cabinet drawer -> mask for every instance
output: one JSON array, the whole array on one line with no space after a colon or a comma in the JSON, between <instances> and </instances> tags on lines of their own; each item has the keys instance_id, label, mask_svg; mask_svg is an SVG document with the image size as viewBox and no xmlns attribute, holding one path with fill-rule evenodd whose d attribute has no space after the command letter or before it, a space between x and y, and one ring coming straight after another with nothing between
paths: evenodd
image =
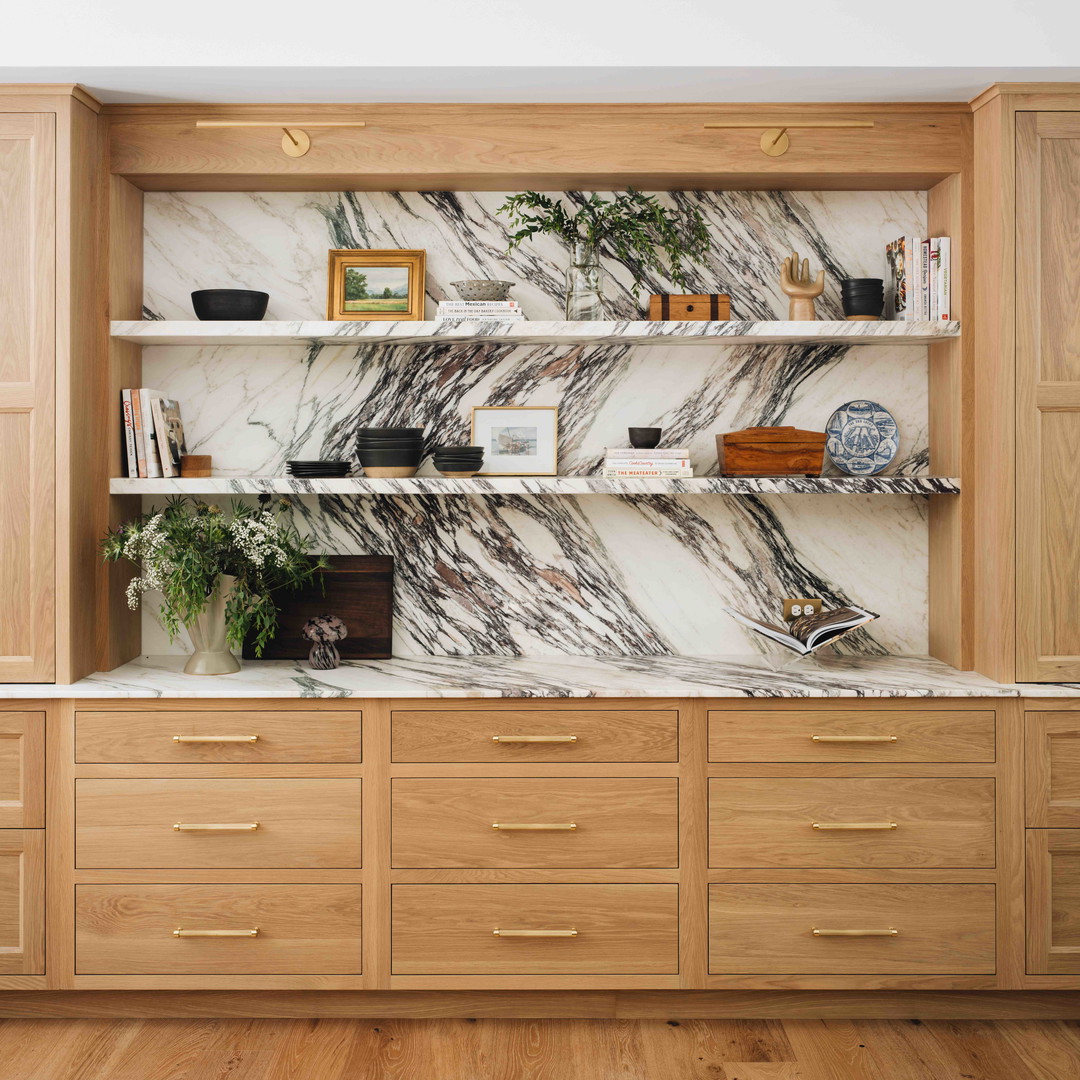
<instances>
[{"instance_id":1,"label":"cabinet drawer","mask_svg":"<svg viewBox=\"0 0 1080 1080\"><path fill-rule=\"evenodd\" d=\"M361 866L361 780L355 779L221 779L81 779L76 781L76 867L85 868L341 868Z\"/></svg>"},{"instance_id":2,"label":"cabinet drawer","mask_svg":"<svg viewBox=\"0 0 1080 1080\"><path fill-rule=\"evenodd\" d=\"M81 885L76 887L76 974L205 974L226 976L244 974L349 974L361 972L361 886L353 884L303 885Z\"/></svg>"},{"instance_id":3,"label":"cabinet drawer","mask_svg":"<svg viewBox=\"0 0 1080 1080\"><path fill-rule=\"evenodd\" d=\"M396 867L501 867L568 868L673 867L678 864L678 781L673 778L656 778L398 779L392 782L392 865Z\"/></svg>"},{"instance_id":4,"label":"cabinet drawer","mask_svg":"<svg viewBox=\"0 0 1080 1080\"><path fill-rule=\"evenodd\" d=\"M392 760L402 762L673 762L678 760L678 712L672 711L634 710L453 710L392 711Z\"/></svg>"},{"instance_id":5,"label":"cabinet drawer","mask_svg":"<svg viewBox=\"0 0 1080 1080\"><path fill-rule=\"evenodd\" d=\"M357 711L177 711L126 712L82 711L76 715L76 761L90 763L349 763L361 760L361 713Z\"/></svg>"},{"instance_id":6,"label":"cabinet drawer","mask_svg":"<svg viewBox=\"0 0 1080 1080\"><path fill-rule=\"evenodd\" d=\"M708 715L709 760L717 762L993 762L995 757L995 713L991 711L839 709L835 710L782 710L710 711Z\"/></svg>"},{"instance_id":7,"label":"cabinet drawer","mask_svg":"<svg viewBox=\"0 0 1080 1080\"><path fill-rule=\"evenodd\" d=\"M709 886L710 970L713 974L970 974L995 972L995 887L991 884L737 884Z\"/></svg>"},{"instance_id":8,"label":"cabinet drawer","mask_svg":"<svg viewBox=\"0 0 1080 1080\"><path fill-rule=\"evenodd\" d=\"M836 778L773 777L767 778L714 778L709 781L709 825L710 865L718 867L993 867L995 856L994 780L989 778Z\"/></svg>"},{"instance_id":9,"label":"cabinet drawer","mask_svg":"<svg viewBox=\"0 0 1080 1080\"><path fill-rule=\"evenodd\" d=\"M678 885L670 884L556 885L528 884L499 884L495 885L393 885L392 890L392 969L394 974L673 974L678 972ZM506 931L527 931L526 935L502 933ZM550 936L532 936L543 931Z\"/></svg>"}]
</instances>

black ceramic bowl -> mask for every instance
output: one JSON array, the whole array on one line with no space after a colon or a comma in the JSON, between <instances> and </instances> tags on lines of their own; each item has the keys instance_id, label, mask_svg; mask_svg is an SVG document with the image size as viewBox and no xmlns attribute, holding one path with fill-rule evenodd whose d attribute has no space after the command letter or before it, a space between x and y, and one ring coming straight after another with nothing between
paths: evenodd
<instances>
[{"instance_id":1,"label":"black ceramic bowl","mask_svg":"<svg viewBox=\"0 0 1080 1080\"><path fill-rule=\"evenodd\" d=\"M845 288L852 286L856 286L883 285L883 279L873 278L854 278L850 279L843 279L840 287Z\"/></svg>"},{"instance_id":2,"label":"black ceramic bowl","mask_svg":"<svg viewBox=\"0 0 1080 1080\"><path fill-rule=\"evenodd\" d=\"M422 438L424 431L424 427L360 427L355 430L358 438Z\"/></svg>"},{"instance_id":3,"label":"black ceramic bowl","mask_svg":"<svg viewBox=\"0 0 1080 1080\"><path fill-rule=\"evenodd\" d=\"M258 321L263 319L268 305L269 294L259 291L227 289L210 289L191 292L192 305L197 318L203 321Z\"/></svg>"},{"instance_id":4,"label":"black ceramic bowl","mask_svg":"<svg viewBox=\"0 0 1080 1080\"><path fill-rule=\"evenodd\" d=\"M483 462L483 458L475 459L448 459L436 458L433 462L436 468L441 470L447 468L479 468Z\"/></svg>"},{"instance_id":5,"label":"black ceramic bowl","mask_svg":"<svg viewBox=\"0 0 1080 1080\"><path fill-rule=\"evenodd\" d=\"M653 449L659 444L663 429L651 427L630 427L628 433L631 447L638 449Z\"/></svg>"},{"instance_id":6,"label":"black ceramic bowl","mask_svg":"<svg viewBox=\"0 0 1080 1080\"><path fill-rule=\"evenodd\" d=\"M458 445L437 445L433 448L435 452L464 452L483 453L484 448L480 446Z\"/></svg>"},{"instance_id":7,"label":"black ceramic bowl","mask_svg":"<svg viewBox=\"0 0 1080 1080\"><path fill-rule=\"evenodd\" d=\"M422 440L417 439L413 440L399 439L387 440L361 439L357 441L357 446L361 448L376 449L417 449L423 446Z\"/></svg>"},{"instance_id":8,"label":"black ceramic bowl","mask_svg":"<svg viewBox=\"0 0 1080 1080\"><path fill-rule=\"evenodd\" d=\"M361 450L358 455L361 465L365 467L372 466L381 467L418 466L422 455L420 451L394 450Z\"/></svg>"},{"instance_id":9,"label":"black ceramic bowl","mask_svg":"<svg viewBox=\"0 0 1080 1080\"><path fill-rule=\"evenodd\" d=\"M883 308L883 297L877 296L862 298L854 298L845 296L842 300L842 306L845 316L880 316Z\"/></svg>"}]
</instances>

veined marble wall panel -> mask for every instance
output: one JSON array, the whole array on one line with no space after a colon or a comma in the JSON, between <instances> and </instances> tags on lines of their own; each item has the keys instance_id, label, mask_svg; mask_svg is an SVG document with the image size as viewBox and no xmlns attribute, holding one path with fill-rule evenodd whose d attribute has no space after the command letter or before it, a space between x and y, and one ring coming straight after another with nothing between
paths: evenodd
<instances>
[{"instance_id":1,"label":"veined marble wall panel","mask_svg":"<svg viewBox=\"0 0 1080 1080\"><path fill-rule=\"evenodd\" d=\"M864 604L884 617L845 643L847 651L918 653L926 650L926 503L907 497L590 498L305 498L295 510L329 553L393 553L398 567L396 653L726 654L759 648L721 610L725 603L774 617L780 595L812 595ZM787 424L821 431L832 409L851 398L869 397L889 407L901 426L901 452L892 471L926 472L926 348L906 346L856 347L396 346L312 348L145 348L144 381L182 401L191 452L214 454L216 471L229 475L278 474L288 458L350 455L357 424L425 424L430 444L468 440L470 406L482 404L559 404L561 473L595 472L606 445L624 445L630 424L663 426L667 443L690 445L698 475L716 473L715 433L761 424ZM148 317L192 318L188 294L197 287L261 287L272 294L267 318L318 318L324 315L328 247L424 247L428 254L428 315L460 277L489 276L520 281L513 293L532 318L560 318L564 251L557 241L543 237L506 256L506 223L493 212L505 196L495 193L148 193L146 199L146 304ZM694 289L731 292L734 318L783 318L788 303L777 284L779 261L794 248L829 273L821 317L838 318L840 278L884 275L884 242L925 228L925 196L910 192L728 192L665 195L703 208L714 245L707 264L695 268ZM607 261L611 317L635 317L639 311L625 267ZM144 652L167 651L159 627L144 619ZM645 291L672 291L671 282L646 279Z\"/></svg>"}]
</instances>

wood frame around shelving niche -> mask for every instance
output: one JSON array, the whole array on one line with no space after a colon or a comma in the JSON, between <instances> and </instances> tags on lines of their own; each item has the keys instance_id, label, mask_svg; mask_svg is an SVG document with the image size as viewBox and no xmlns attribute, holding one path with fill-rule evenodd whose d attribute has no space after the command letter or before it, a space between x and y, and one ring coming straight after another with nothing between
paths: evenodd
<instances>
[{"instance_id":1,"label":"wood frame around shelving niche","mask_svg":"<svg viewBox=\"0 0 1080 1080\"><path fill-rule=\"evenodd\" d=\"M954 318L971 311L973 209L972 117L965 103L734 105L726 104L642 105L108 105L101 108L101 133L109 170L107 219L99 223L107 241L109 318L140 318L143 190L482 190L638 187L648 189L927 190L929 233L954 237ZM959 668L973 666L973 525L972 494L930 497L930 653ZM972 416L974 335L966 329L960 339L930 346L929 371L931 472L969 478L975 446ZM123 580L113 575L108 605L100 606L91 647L57 671L59 679L78 678L96 667L110 668L139 654L138 622L123 608ZM131 504L107 494L107 475L121 476L119 441L106 437L104 447L73 463L90 489L96 512L72 527L71 546L96 550L100 522L130 514ZM806 117L870 119L874 128L801 130L788 153L775 159L761 154L757 129L705 130L707 121L739 119L774 123ZM272 119L282 113L316 128L319 120L364 120L367 127L315 130L309 155L288 159L263 128L195 128L197 119ZM114 400L120 386L141 384L140 346L112 339L108 346L107 392L96 400Z\"/></svg>"}]
</instances>

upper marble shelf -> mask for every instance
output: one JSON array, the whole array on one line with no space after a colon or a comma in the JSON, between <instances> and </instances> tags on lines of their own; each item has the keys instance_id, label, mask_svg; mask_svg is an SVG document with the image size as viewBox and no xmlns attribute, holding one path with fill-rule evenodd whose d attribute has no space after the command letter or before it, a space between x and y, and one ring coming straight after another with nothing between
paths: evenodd
<instances>
[{"instance_id":1,"label":"upper marble shelf","mask_svg":"<svg viewBox=\"0 0 1080 1080\"><path fill-rule=\"evenodd\" d=\"M594 476L510 477L461 479L437 476L388 479L359 477L338 479L300 479L289 477L244 477L176 478L115 478L110 481L110 494L210 494L387 495L485 496L510 494L572 496L595 494L624 496L696 494L721 495L800 494L878 494L911 495L956 494L960 491L959 479L925 476L733 478L705 477L686 479L640 478L610 479Z\"/></svg>"},{"instance_id":2,"label":"upper marble shelf","mask_svg":"<svg viewBox=\"0 0 1080 1080\"><path fill-rule=\"evenodd\" d=\"M219 345L304 346L308 345L469 343L490 340L519 344L596 344L608 342L630 345L857 344L862 345L925 344L959 337L959 322L849 322L843 321L801 322L779 321L752 322L628 321L556 322L535 321L486 323L464 320L448 322L282 321L238 322L160 321L113 321L111 327L112 337L144 345Z\"/></svg>"}]
</instances>

